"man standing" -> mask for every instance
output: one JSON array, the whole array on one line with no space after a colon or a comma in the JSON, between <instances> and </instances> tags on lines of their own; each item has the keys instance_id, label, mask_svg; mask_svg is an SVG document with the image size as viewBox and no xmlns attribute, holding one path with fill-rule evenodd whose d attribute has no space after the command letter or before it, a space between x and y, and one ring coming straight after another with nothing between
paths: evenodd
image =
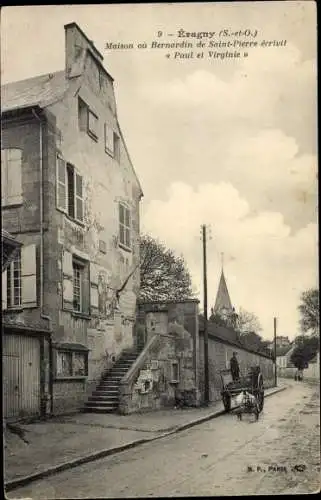
<instances>
[{"instance_id":1,"label":"man standing","mask_svg":"<svg viewBox=\"0 0 321 500\"><path fill-rule=\"evenodd\" d=\"M233 355L230 361L230 368L233 381L235 381L239 380L240 370L239 371L239 366L237 358L237 353L233 351Z\"/></svg>"}]
</instances>

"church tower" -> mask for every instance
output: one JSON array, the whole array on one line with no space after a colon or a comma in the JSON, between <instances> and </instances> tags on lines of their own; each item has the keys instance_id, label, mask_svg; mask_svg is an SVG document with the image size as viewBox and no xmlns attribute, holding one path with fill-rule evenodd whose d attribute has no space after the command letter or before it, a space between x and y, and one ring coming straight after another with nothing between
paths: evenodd
<instances>
[{"instance_id":1,"label":"church tower","mask_svg":"<svg viewBox=\"0 0 321 500\"><path fill-rule=\"evenodd\" d=\"M223 261L222 263L222 268L220 280L216 297L214 308L212 308L212 315L216 315L219 316L229 324L230 326L235 327L235 324L237 316L235 312L235 308L232 305L225 278L223 266Z\"/></svg>"},{"instance_id":2,"label":"church tower","mask_svg":"<svg viewBox=\"0 0 321 500\"><path fill-rule=\"evenodd\" d=\"M214 314L217 314L223 317L227 317L234 313L233 307L231 301L227 287L226 281L224 273L223 268L222 268L220 280L213 311Z\"/></svg>"}]
</instances>

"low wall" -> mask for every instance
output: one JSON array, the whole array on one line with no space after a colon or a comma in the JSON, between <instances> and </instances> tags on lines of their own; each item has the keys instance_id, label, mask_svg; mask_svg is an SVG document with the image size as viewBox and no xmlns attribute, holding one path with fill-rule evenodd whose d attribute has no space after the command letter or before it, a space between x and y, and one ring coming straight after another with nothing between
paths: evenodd
<instances>
[{"instance_id":1,"label":"low wall","mask_svg":"<svg viewBox=\"0 0 321 500\"><path fill-rule=\"evenodd\" d=\"M294 379L295 374L297 370L295 367L278 367L277 370L277 376L281 378L289 378Z\"/></svg>"},{"instance_id":2,"label":"low wall","mask_svg":"<svg viewBox=\"0 0 321 500\"><path fill-rule=\"evenodd\" d=\"M71 380L69 381L58 381L54 383L53 390L53 413L54 415L67 413L72 412L77 412L83 405L86 392L86 381L75 381Z\"/></svg>"},{"instance_id":3,"label":"low wall","mask_svg":"<svg viewBox=\"0 0 321 500\"><path fill-rule=\"evenodd\" d=\"M169 326L169 334L156 334L149 339L145 347L129 371L123 378L120 385L120 393L119 413L126 414L137 412L155 410L168 407L173 407L178 404L193 406L197 406L197 393L195 379L195 373L193 365L193 338L181 325Z\"/></svg>"},{"instance_id":4,"label":"low wall","mask_svg":"<svg viewBox=\"0 0 321 500\"><path fill-rule=\"evenodd\" d=\"M232 356L233 352L237 353L241 374L245 374L251 366L257 365L260 366L264 382L264 387L267 388L274 386L274 364L272 359L263 355L255 353L227 343L209 336L208 341L209 373L210 402L221 400L221 396L220 392L222 388L222 384L220 375L220 371L229 368L229 363ZM204 393L204 340L203 333L200 331L199 346L199 386L203 401Z\"/></svg>"}]
</instances>

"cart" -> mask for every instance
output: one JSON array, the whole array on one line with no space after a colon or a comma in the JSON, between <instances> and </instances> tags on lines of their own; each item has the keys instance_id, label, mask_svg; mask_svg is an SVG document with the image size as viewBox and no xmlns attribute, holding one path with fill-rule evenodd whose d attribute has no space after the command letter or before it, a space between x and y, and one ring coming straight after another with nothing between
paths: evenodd
<instances>
[{"instance_id":1,"label":"cart","mask_svg":"<svg viewBox=\"0 0 321 500\"><path fill-rule=\"evenodd\" d=\"M246 376L240 377L238 381L233 381L231 375L230 370L223 370L220 372L222 383L221 395L225 411L228 412L231 410L231 400L244 392L245 392L254 397L245 397L243 402L237 409L238 418L242 419L242 413L255 413L257 419L264 406L264 392L263 377L259 365L251 368Z\"/></svg>"}]
</instances>

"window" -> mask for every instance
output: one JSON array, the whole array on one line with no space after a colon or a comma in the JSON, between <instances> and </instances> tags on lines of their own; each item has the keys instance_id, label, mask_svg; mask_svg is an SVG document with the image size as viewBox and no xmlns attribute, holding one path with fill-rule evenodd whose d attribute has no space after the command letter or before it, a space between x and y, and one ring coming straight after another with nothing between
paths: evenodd
<instances>
[{"instance_id":1,"label":"window","mask_svg":"<svg viewBox=\"0 0 321 500\"><path fill-rule=\"evenodd\" d=\"M97 140L98 136L98 123L99 123L97 115L93 112L85 102L79 97L78 100L78 117L79 129L88 133L93 139Z\"/></svg>"},{"instance_id":2,"label":"window","mask_svg":"<svg viewBox=\"0 0 321 500\"><path fill-rule=\"evenodd\" d=\"M88 375L88 351L81 351L81 352L68 348L70 349L66 350L60 349L56 351L56 376L61 378L66 377L83 377Z\"/></svg>"},{"instance_id":3,"label":"window","mask_svg":"<svg viewBox=\"0 0 321 500\"><path fill-rule=\"evenodd\" d=\"M73 307L74 311L79 312L83 312L83 284L84 270L84 266L77 262L73 261Z\"/></svg>"},{"instance_id":4,"label":"window","mask_svg":"<svg viewBox=\"0 0 321 500\"><path fill-rule=\"evenodd\" d=\"M57 354L57 376L65 377L72 376L72 352L66 351L58 351Z\"/></svg>"},{"instance_id":5,"label":"window","mask_svg":"<svg viewBox=\"0 0 321 500\"><path fill-rule=\"evenodd\" d=\"M112 156L118 161L120 160L120 141L119 137L107 123L105 123L105 132L104 130L105 138L105 151Z\"/></svg>"},{"instance_id":6,"label":"window","mask_svg":"<svg viewBox=\"0 0 321 500\"><path fill-rule=\"evenodd\" d=\"M84 216L83 183L83 177L77 173L74 166L70 164L67 164L58 154L57 159L57 207L67 213L72 218L80 222L83 222Z\"/></svg>"},{"instance_id":7,"label":"window","mask_svg":"<svg viewBox=\"0 0 321 500\"><path fill-rule=\"evenodd\" d=\"M21 307L21 255L19 251L14 260L10 264L7 270L7 308Z\"/></svg>"},{"instance_id":8,"label":"window","mask_svg":"<svg viewBox=\"0 0 321 500\"><path fill-rule=\"evenodd\" d=\"M126 249L130 249L131 245L131 241L130 218L130 210L124 205L120 203L119 206L119 239L120 245L126 248Z\"/></svg>"},{"instance_id":9,"label":"window","mask_svg":"<svg viewBox=\"0 0 321 500\"><path fill-rule=\"evenodd\" d=\"M173 362L172 365L172 382L178 382L179 380L179 366L178 362Z\"/></svg>"},{"instance_id":10,"label":"window","mask_svg":"<svg viewBox=\"0 0 321 500\"><path fill-rule=\"evenodd\" d=\"M86 374L86 359L87 355L84 353L74 353L73 373L73 375L78 376L85 376Z\"/></svg>"},{"instance_id":11,"label":"window","mask_svg":"<svg viewBox=\"0 0 321 500\"><path fill-rule=\"evenodd\" d=\"M1 152L1 177L2 191L1 195L2 201L2 205L10 205L22 203L22 151L19 149L3 149Z\"/></svg>"}]
</instances>

